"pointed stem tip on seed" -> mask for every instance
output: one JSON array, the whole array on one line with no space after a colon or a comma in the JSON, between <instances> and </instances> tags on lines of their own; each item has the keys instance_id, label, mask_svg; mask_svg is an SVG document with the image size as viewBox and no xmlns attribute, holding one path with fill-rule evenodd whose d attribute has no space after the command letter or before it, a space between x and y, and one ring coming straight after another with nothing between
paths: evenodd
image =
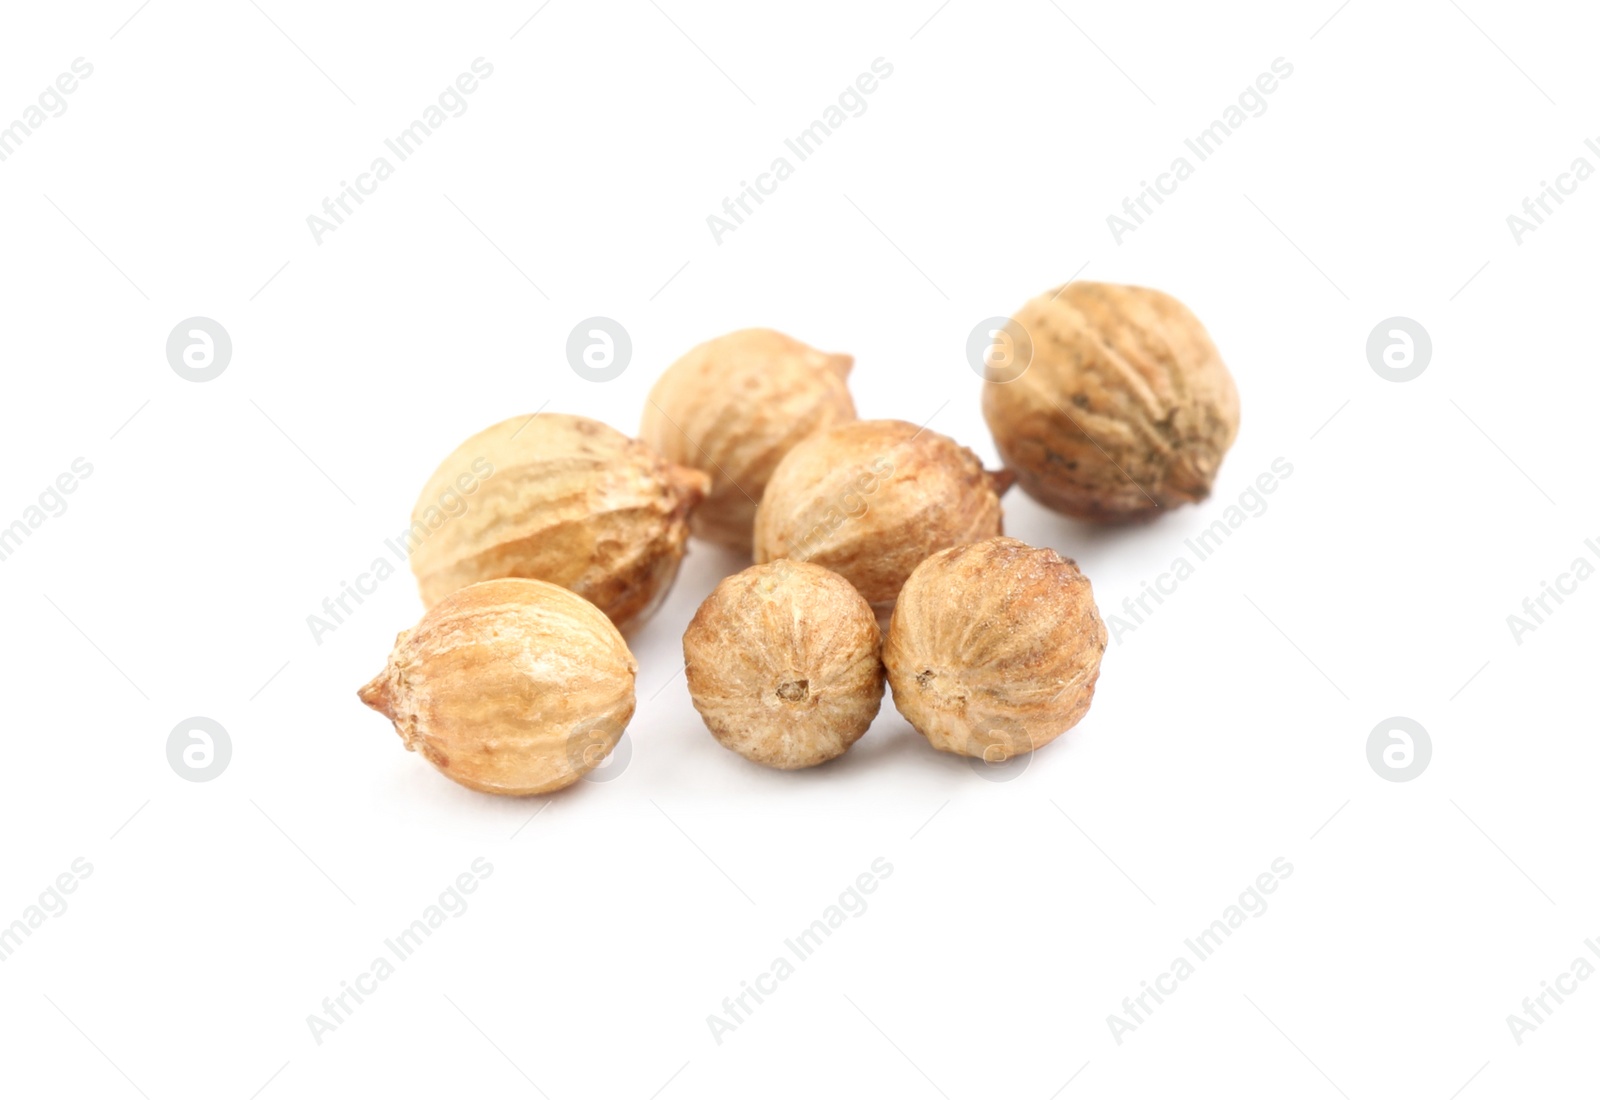
<instances>
[{"instance_id":1,"label":"pointed stem tip on seed","mask_svg":"<svg viewBox=\"0 0 1600 1100\"><path fill-rule=\"evenodd\" d=\"M1012 486L1016 480L1016 473L1009 469L1002 469L997 471L985 471L990 487L997 497L1003 496Z\"/></svg>"},{"instance_id":2,"label":"pointed stem tip on seed","mask_svg":"<svg viewBox=\"0 0 1600 1100\"><path fill-rule=\"evenodd\" d=\"M839 353L827 355L824 366L842 379L847 378L853 367L854 359L852 355Z\"/></svg>"},{"instance_id":3,"label":"pointed stem tip on seed","mask_svg":"<svg viewBox=\"0 0 1600 1100\"><path fill-rule=\"evenodd\" d=\"M358 696L365 705L391 719L394 717L393 712L392 685L387 669L358 690Z\"/></svg>"},{"instance_id":4,"label":"pointed stem tip on seed","mask_svg":"<svg viewBox=\"0 0 1600 1100\"><path fill-rule=\"evenodd\" d=\"M698 505L710 491L712 484L712 478L704 472L693 468L674 464L668 469L668 481L673 491L685 509L691 509Z\"/></svg>"}]
</instances>

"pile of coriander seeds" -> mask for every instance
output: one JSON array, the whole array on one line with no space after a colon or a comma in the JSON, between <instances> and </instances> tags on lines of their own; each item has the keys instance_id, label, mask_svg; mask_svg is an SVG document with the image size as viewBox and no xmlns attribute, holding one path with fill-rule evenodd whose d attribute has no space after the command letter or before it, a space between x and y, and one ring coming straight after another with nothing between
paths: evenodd
<instances>
[{"instance_id":1,"label":"pile of coriander seeds","mask_svg":"<svg viewBox=\"0 0 1600 1100\"><path fill-rule=\"evenodd\" d=\"M983 411L1005 468L990 472L957 440L901 420L858 420L847 383L852 357L821 352L771 329L742 330L696 346L668 368L651 390L638 439L590 418L547 412L505 419L467 440L440 464L420 495L412 526L426 534L410 557L427 613L399 637L383 671L359 691L361 700L390 719L403 742L460 785L493 794L536 795L568 787L605 760L634 716L637 664L624 639L662 604L692 535L750 556L755 564L721 581L700 607L682 639L688 692L712 736L748 760L778 769L809 768L843 755L870 727L888 685L896 709L935 749L997 763L1048 745L1088 713L1108 637L1087 579L1070 558L1004 536L1001 497L1014 485L1054 511L1098 523L1135 523L1206 497L1239 425L1238 393L1208 334L1190 311L1170 295L1140 287L1074 281L1029 301L997 336L983 386ZM439 501L462 504L442 522Z\"/></svg>"}]
</instances>

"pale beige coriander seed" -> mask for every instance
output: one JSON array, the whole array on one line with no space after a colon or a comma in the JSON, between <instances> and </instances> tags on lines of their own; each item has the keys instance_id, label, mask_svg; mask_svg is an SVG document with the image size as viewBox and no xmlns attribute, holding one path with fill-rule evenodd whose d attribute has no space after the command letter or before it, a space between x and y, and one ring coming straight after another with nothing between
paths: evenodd
<instances>
[{"instance_id":1,"label":"pale beige coriander seed","mask_svg":"<svg viewBox=\"0 0 1600 1100\"><path fill-rule=\"evenodd\" d=\"M573 591L598 607L626 632L645 622L664 598L678 570L688 538L688 516L706 492L710 480L699 471L669 463L645 444L594 420L555 412L507 419L472 436L442 462L421 493L408 537L410 559L424 602L429 605L476 581L509 577L544 580ZM470 496L457 492L467 470L482 471Z\"/></svg>"},{"instance_id":2,"label":"pale beige coriander seed","mask_svg":"<svg viewBox=\"0 0 1600 1100\"><path fill-rule=\"evenodd\" d=\"M636 664L619 631L596 607L562 587L528 578L484 581L455 591L428 610L414 628L399 635L384 670L358 692L362 702L391 719L406 749L419 752L441 773L473 790L506 795L540 794L567 787L598 765L618 743L634 711Z\"/></svg>"},{"instance_id":3,"label":"pale beige coriander seed","mask_svg":"<svg viewBox=\"0 0 1600 1100\"><path fill-rule=\"evenodd\" d=\"M930 557L915 570L903 588L887 632L883 659L896 708L935 748L996 763L1041 748L1079 722L1090 707L1108 635L1097 610L1089 581L1071 560L1011 538L998 537L946 550Z\"/></svg>"},{"instance_id":4,"label":"pale beige coriander seed","mask_svg":"<svg viewBox=\"0 0 1600 1100\"><path fill-rule=\"evenodd\" d=\"M683 638L687 682L694 706L720 744L755 762L779 769L807 768L840 756L865 733L880 708L885 680L880 658L881 637L873 611L850 583L822 567L786 559L751 567L722 581L697 611Z\"/></svg>"},{"instance_id":5,"label":"pale beige coriander seed","mask_svg":"<svg viewBox=\"0 0 1600 1100\"><path fill-rule=\"evenodd\" d=\"M776 465L797 443L857 415L845 381L854 360L849 355L825 353L772 329L755 328L737 331L700 344L675 361L656 382L647 399L639 435L672 463L700 470L712 480L707 497L690 516L691 532L696 536L746 554L750 553L755 512Z\"/></svg>"},{"instance_id":6,"label":"pale beige coriander seed","mask_svg":"<svg viewBox=\"0 0 1600 1100\"><path fill-rule=\"evenodd\" d=\"M1000 498L1014 478L1007 472L987 473L974 453L932 429L897 420L870 420L845 423L796 445L776 468L757 512L754 550L757 563L786 558L811 562L840 573L858 589L880 617L885 619L907 577L925 558L939 550L1003 533Z\"/></svg>"}]
</instances>

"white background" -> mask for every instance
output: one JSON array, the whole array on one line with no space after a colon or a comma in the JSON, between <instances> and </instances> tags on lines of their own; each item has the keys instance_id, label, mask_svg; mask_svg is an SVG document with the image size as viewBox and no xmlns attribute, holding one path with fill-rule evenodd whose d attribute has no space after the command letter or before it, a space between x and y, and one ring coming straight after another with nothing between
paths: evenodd
<instances>
[{"instance_id":1,"label":"white background","mask_svg":"<svg viewBox=\"0 0 1600 1100\"><path fill-rule=\"evenodd\" d=\"M79 456L95 471L1 568L6 750L0 781L0 924L16 919L79 856L94 871L0 969L0 1079L7 1094L176 1097L389 1095L1077 1097L1513 1097L1592 1094L1600 980L1589 980L1518 1046L1505 1020L1600 938L1593 677L1600 581L1587 582L1518 646L1505 620L1600 536L1593 483L1596 180L1518 245L1505 219L1600 137L1594 15L1575 4L1462 1L1093 5L1073 0L774 5L639 0L373 5L123 2L8 7L0 31L0 120L15 118L78 56L95 72L0 169L5 380L0 520L9 525ZM435 463L477 428L539 407L598 416L632 433L656 373L697 341L762 324L858 359L851 383L861 415L926 422L995 461L963 343L973 326L1079 274L1167 289L1203 318L1239 383L1244 422L1210 501L1138 530L1096 531L1009 495L1007 532L1077 558L1111 616L1280 456L1294 474L1156 613L1110 648L1088 718L1004 783L930 750L890 706L846 759L801 775L764 771L717 746L691 708L680 671L683 626L734 558L697 542L659 616L635 637L640 698L626 771L548 799L500 800L454 787L354 698L422 606L403 572L317 645L305 619L385 550ZM1294 75L1144 226L1117 244L1105 219L1281 56ZM894 76L736 232L715 243L705 219L881 56ZM305 221L480 56L495 70L454 117L319 246ZM1280 856L1295 868L1269 903L1119 1046L1106 1022ZM479 856L495 870L453 918L319 1046L306 1022ZM706 1023L880 856L894 868L869 901L720 1045ZM568 331L597 313L628 327L635 360L616 382L587 383L565 363ZM181 381L165 362L167 333L196 314L227 327L234 359L216 382ZM168 767L168 731L194 714L226 726L234 757L220 779L191 784ZM1428 328L1434 359L1415 382L1381 380L1365 359L1368 332L1395 314ZM1389 783L1367 763L1368 733L1396 714L1429 730L1434 758L1420 779Z\"/></svg>"}]
</instances>

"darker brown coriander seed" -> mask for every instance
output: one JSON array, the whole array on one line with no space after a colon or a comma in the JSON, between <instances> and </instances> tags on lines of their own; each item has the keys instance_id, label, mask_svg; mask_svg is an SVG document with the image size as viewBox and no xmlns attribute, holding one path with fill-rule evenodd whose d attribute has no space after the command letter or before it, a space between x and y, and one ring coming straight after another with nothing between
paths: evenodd
<instances>
[{"instance_id":1,"label":"darker brown coriander seed","mask_svg":"<svg viewBox=\"0 0 1600 1100\"><path fill-rule=\"evenodd\" d=\"M1240 405L1234 382L1201 322L1178 299L1154 289L1079 281L1032 299L1013 317L1012 325L1031 345L1031 361L1019 376L995 369L987 370L982 407L1005 466L1014 471L1023 490L1046 506L1072 516L1100 522L1139 521L1206 498L1239 427Z\"/></svg>"}]
</instances>

